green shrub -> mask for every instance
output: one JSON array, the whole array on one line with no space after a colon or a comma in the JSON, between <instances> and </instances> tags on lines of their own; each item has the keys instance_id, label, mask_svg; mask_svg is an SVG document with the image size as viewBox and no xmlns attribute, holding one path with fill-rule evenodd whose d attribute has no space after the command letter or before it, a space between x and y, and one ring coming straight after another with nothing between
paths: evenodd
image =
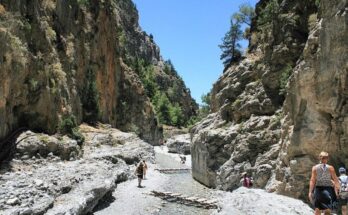
<instances>
[{"instance_id":1,"label":"green shrub","mask_svg":"<svg viewBox=\"0 0 348 215\"><path fill-rule=\"evenodd\" d=\"M82 144L85 140L85 138L84 137L78 129L79 128L73 128L72 131L72 133L70 137L76 140L78 144Z\"/></svg>"},{"instance_id":2,"label":"green shrub","mask_svg":"<svg viewBox=\"0 0 348 215\"><path fill-rule=\"evenodd\" d=\"M124 47L126 43L126 35L124 31L120 26L118 29L117 27L117 35L119 43L121 47Z\"/></svg>"},{"instance_id":3,"label":"green shrub","mask_svg":"<svg viewBox=\"0 0 348 215\"><path fill-rule=\"evenodd\" d=\"M68 135L70 138L74 139L80 144L84 142L84 137L79 131L77 127L76 119L75 119L74 115L64 115L61 122L59 127L60 133Z\"/></svg>"},{"instance_id":4,"label":"green shrub","mask_svg":"<svg viewBox=\"0 0 348 215\"><path fill-rule=\"evenodd\" d=\"M77 0L77 3L80 5L84 6L89 4L89 0Z\"/></svg>"},{"instance_id":5,"label":"green shrub","mask_svg":"<svg viewBox=\"0 0 348 215\"><path fill-rule=\"evenodd\" d=\"M183 125L183 115L181 107L180 108L179 104L175 104L173 107L173 105L169 106L170 123L170 124L175 126L180 127Z\"/></svg>"},{"instance_id":6,"label":"green shrub","mask_svg":"<svg viewBox=\"0 0 348 215\"><path fill-rule=\"evenodd\" d=\"M290 64L287 64L281 71L279 82L279 86L280 90L279 94L282 95L284 95L286 93L286 89L285 89L290 76L291 76L292 70L292 68Z\"/></svg>"},{"instance_id":7,"label":"green shrub","mask_svg":"<svg viewBox=\"0 0 348 215\"><path fill-rule=\"evenodd\" d=\"M165 94L159 91L157 91L155 95L153 101L154 106L155 104L155 109L160 123L163 124L170 125L171 123L169 110L170 106L171 105L169 100Z\"/></svg>"},{"instance_id":8,"label":"green shrub","mask_svg":"<svg viewBox=\"0 0 348 215\"><path fill-rule=\"evenodd\" d=\"M279 9L279 5L277 0L270 0L268 4L266 6L261 12L258 17L257 22L258 26L272 23L272 20L276 18L275 17Z\"/></svg>"},{"instance_id":9,"label":"green shrub","mask_svg":"<svg viewBox=\"0 0 348 215\"><path fill-rule=\"evenodd\" d=\"M236 99L233 103L232 105L235 107L240 105L242 101L240 99Z\"/></svg>"},{"instance_id":10,"label":"green shrub","mask_svg":"<svg viewBox=\"0 0 348 215\"><path fill-rule=\"evenodd\" d=\"M99 93L97 89L95 73L90 68L86 73L84 89L83 88L82 96L83 118L84 121L91 124L95 124L98 121L100 113L99 104Z\"/></svg>"},{"instance_id":11,"label":"green shrub","mask_svg":"<svg viewBox=\"0 0 348 215\"><path fill-rule=\"evenodd\" d=\"M72 115L64 115L60 124L59 128L61 133L66 134L71 134L73 132L73 128L77 127L76 120L74 116Z\"/></svg>"}]
</instances>

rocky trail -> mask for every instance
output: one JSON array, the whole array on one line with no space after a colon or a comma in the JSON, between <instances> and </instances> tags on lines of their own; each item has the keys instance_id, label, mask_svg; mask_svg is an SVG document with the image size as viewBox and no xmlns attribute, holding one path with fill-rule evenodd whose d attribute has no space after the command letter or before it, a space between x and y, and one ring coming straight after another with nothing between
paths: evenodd
<instances>
[{"instance_id":1,"label":"rocky trail","mask_svg":"<svg viewBox=\"0 0 348 215\"><path fill-rule=\"evenodd\" d=\"M155 215L160 214L198 214L202 215L215 214L280 214L311 214L312 210L301 201L255 189L238 189L234 193L209 189L193 179L191 173L191 156L186 154L186 163L182 165L179 154L169 153L167 146L154 147L143 141L134 134L125 133L109 127L95 128L83 125L79 128L87 139L82 149L74 141L66 137L49 136L28 131L21 134L17 139L15 156L9 163L1 165L0 186L0 215L51 214L95 214L99 215L116 214L134 215L139 214ZM141 159L147 160L149 167L147 179L142 182L143 188L137 188L137 180L134 174L135 166Z\"/></svg>"},{"instance_id":2,"label":"rocky trail","mask_svg":"<svg viewBox=\"0 0 348 215\"><path fill-rule=\"evenodd\" d=\"M274 194L258 189L250 189L240 188L233 192L220 191L207 188L192 179L191 173L186 171L166 174L155 170L157 168L162 168L184 169L191 165L191 161L190 156L187 156L188 160L186 166L180 163L179 155L168 153L168 149L161 147L155 147L156 164L152 164L149 170L147 180L143 181L144 188L136 188L137 180L135 179L121 183L112 195L111 202L106 201L103 207L98 209L94 214L102 215L113 214L128 214L132 215L145 214L153 215L160 214L184 214L191 215L198 214L202 215L219 214L238 214L249 215L280 214L296 214L307 215L313 214L313 210L301 201L287 197ZM185 204L188 203L177 197L182 196L190 200L209 200L218 207L210 207L204 208L204 205L194 204ZM162 198L155 197L154 193L160 194L167 194L168 198ZM174 198L169 198L170 194Z\"/></svg>"},{"instance_id":3,"label":"rocky trail","mask_svg":"<svg viewBox=\"0 0 348 215\"><path fill-rule=\"evenodd\" d=\"M152 195L152 191L179 193L192 196L194 195L201 198L204 197L208 198L213 195L213 191L205 187L192 179L190 171L186 171L167 174L154 169L170 168L177 169L187 169L191 165L189 157L188 155L186 164L180 164L180 159L178 154L169 154L167 148L159 147L155 147L155 156L156 164L150 164L147 179L142 182L143 188L137 188L137 179L130 180L120 184L113 194L112 202L108 207L94 213L99 215L116 214L129 214L133 215L140 214L198 214L206 215L211 214L216 210L200 208L189 206L175 202L166 201Z\"/></svg>"}]
</instances>

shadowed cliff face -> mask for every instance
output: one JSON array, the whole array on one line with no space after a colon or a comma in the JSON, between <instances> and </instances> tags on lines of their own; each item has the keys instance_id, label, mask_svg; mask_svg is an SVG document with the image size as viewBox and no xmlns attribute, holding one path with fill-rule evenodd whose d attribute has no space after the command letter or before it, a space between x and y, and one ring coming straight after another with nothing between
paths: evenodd
<instances>
[{"instance_id":1,"label":"shadowed cliff face","mask_svg":"<svg viewBox=\"0 0 348 215\"><path fill-rule=\"evenodd\" d=\"M212 92L212 114L192 129L192 152L193 175L196 179L209 186L227 190L234 189L239 186L240 173L247 171L255 180L255 186L288 195L305 199L311 168L317 161L317 156L323 149L332 154L331 162L336 167L347 163L346 122L347 43L347 5L346 1L321 1L320 6L313 1L283 1L267 0L258 2L256 10L257 15L253 22L249 50L245 58L239 63L229 67L214 85Z\"/></svg>"},{"instance_id":2,"label":"shadowed cliff face","mask_svg":"<svg viewBox=\"0 0 348 215\"><path fill-rule=\"evenodd\" d=\"M120 1L114 0L100 1L94 0L82 1L78 0L68 1L60 1L46 0L40 1L0 0L0 36L1 40L0 49L0 139L19 127L25 126L37 131L56 132L59 124L66 115L74 115L79 123L93 116L99 121L105 122L125 131L134 131L146 140L156 145L163 134L161 130L149 99L146 94L141 80L128 63L128 56L139 58L151 63L154 67L163 70L163 63L157 46L140 28L138 24L138 16L135 6L130 0ZM193 113L197 107L187 91L178 103L187 105L183 107L185 114L189 115Z\"/></svg>"}]
</instances>

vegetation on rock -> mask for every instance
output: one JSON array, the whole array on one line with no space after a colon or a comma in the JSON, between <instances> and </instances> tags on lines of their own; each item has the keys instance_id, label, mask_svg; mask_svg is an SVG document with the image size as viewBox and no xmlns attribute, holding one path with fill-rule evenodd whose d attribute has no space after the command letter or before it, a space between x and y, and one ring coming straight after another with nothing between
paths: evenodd
<instances>
[{"instance_id":1,"label":"vegetation on rock","mask_svg":"<svg viewBox=\"0 0 348 215\"><path fill-rule=\"evenodd\" d=\"M78 127L75 116L70 114L67 114L63 116L63 117L60 124L59 129L62 134L66 134L67 135L71 138L74 139L80 144L84 142L84 136L79 132Z\"/></svg>"},{"instance_id":2,"label":"vegetation on rock","mask_svg":"<svg viewBox=\"0 0 348 215\"><path fill-rule=\"evenodd\" d=\"M232 62L237 62L242 58L242 53L241 46L239 42L244 38L248 39L250 36L250 28L252 18L255 16L254 8L246 4L244 4L239 7L239 12L233 14L230 23L230 28L228 32L227 31L220 46L222 53L219 58L222 60L225 67L229 66ZM246 27L243 34L242 24L245 24L250 27Z\"/></svg>"},{"instance_id":3,"label":"vegetation on rock","mask_svg":"<svg viewBox=\"0 0 348 215\"><path fill-rule=\"evenodd\" d=\"M82 98L81 96L82 101L83 113L83 120L88 123L93 124L95 124L99 119L100 110L99 107L99 95L96 83L96 76L94 71L90 69L89 68L86 72L85 82L85 86L82 92Z\"/></svg>"},{"instance_id":4,"label":"vegetation on rock","mask_svg":"<svg viewBox=\"0 0 348 215\"><path fill-rule=\"evenodd\" d=\"M143 59L135 59L131 66L138 75L144 87L146 95L148 96L155 109L157 118L161 124L170 125L179 127L187 125L190 118L184 116L182 107L178 102L181 98L181 93L183 89L187 90L182 79L181 79L170 60L166 61L164 66L163 73L156 68L151 64L147 62ZM164 77L175 77L170 79L170 82L162 83Z\"/></svg>"}]
</instances>

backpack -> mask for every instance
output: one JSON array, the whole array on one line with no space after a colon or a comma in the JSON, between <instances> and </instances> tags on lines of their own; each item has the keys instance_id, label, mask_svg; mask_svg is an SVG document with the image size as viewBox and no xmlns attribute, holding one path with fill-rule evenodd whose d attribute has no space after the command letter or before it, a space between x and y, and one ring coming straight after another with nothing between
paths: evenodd
<instances>
[{"instance_id":1,"label":"backpack","mask_svg":"<svg viewBox=\"0 0 348 215\"><path fill-rule=\"evenodd\" d=\"M249 188L253 186L253 183L250 177L246 177L243 181L243 186Z\"/></svg>"},{"instance_id":2,"label":"backpack","mask_svg":"<svg viewBox=\"0 0 348 215\"><path fill-rule=\"evenodd\" d=\"M348 199L348 176L341 176L339 177L340 185L340 190L339 195L341 199Z\"/></svg>"},{"instance_id":3,"label":"backpack","mask_svg":"<svg viewBox=\"0 0 348 215\"><path fill-rule=\"evenodd\" d=\"M144 166L143 163L140 163L136 168L136 174L139 175L143 175L143 170Z\"/></svg>"}]
</instances>

